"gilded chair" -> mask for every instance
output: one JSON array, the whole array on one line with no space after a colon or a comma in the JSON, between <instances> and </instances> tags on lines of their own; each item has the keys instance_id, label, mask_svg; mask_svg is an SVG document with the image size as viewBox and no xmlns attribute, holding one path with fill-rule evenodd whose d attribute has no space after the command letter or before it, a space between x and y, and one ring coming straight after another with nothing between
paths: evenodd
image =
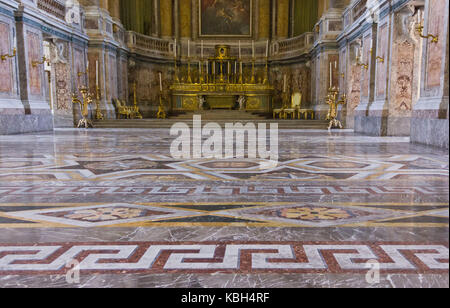
<instances>
[{"instance_id":1,"label":"gilded chair","mask_svg":"<svg viewBox=\"0 0 450 308\"><path fill-rule=\"evenodd\" d=\"M290 108L286 109L285 112L285 119L287 119L287 117L290 113L292 119L296 119L296 115L300 109L302 100L302 95L300 92L296 92L292 94L291 99L291 104Z\"/></svg>"},{"instance_id":2,"label":"gilded chair","mask_svg":"<svg viewBox=\"0 0 450 308\"><path fill-rule=\"evenodd\" d=\"M126 105L125 101L122 102L121 100L117 99L116 98L116 103L117 111L116 109L117 114L117 118L119 118L122 116L123 116L127 119L131 119L130 118L132 114L132 109L127 106Z\"/></svg>"},{"instance_id":3,"label":"gilded chair","mask_svg":"<svg viewBox=\"0 0 450 308\"><path fill-rule=\"evenodd\" d=\"M306 109L302 108L302 101L303 103L302 97L302 93L298 92L299 93L294 93L294 94L292 98L293 102L293 106L295 106L298 115L298 119L302 119L303 116L305 120L307 120L309 116L310 117L312 121L315 117L315 113L314 110L310 109Z\"/></svg>"}]
</instances>

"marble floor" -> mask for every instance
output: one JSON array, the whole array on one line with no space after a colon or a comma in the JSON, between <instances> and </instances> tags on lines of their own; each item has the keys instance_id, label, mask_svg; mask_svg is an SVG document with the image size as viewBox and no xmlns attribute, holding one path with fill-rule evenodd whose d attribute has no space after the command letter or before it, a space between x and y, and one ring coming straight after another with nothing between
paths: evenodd
<instances>
[{"instance_id":1,"label":"marble floor","mask_svg":"<svg viewBox=\"0 0 450 308\"><path fill-rule=\"evenodd\" d=\"M449 151L409 143L409 138L392 137L386 138L360 136L350 131L280 130L280 163L272 169L261 169L259 160L174 160L168 152L173 138L166 129L120 129L68 130L54 132L0 137L0 287L230 287L238 288L257 287L449 287Z\"/></svg>"}]
</instances>

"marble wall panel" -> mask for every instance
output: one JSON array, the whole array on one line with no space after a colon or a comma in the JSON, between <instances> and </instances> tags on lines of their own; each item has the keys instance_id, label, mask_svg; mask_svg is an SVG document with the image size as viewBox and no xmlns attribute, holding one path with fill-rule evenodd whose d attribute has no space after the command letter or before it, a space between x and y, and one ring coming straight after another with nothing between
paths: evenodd
<instances>
[{"instance_id":1,"label":"marble wall panel","mask_svg":"<svg viewBox=\"0 0 450 308\"><path fill-rule=\"evenodd\" d=\"M371 35L367 35L363 40L363 49L362 47L363 53L363 57L362 62L366 64L369 63L371 57L370 56L371 43L372 39ZM370 75L369 74L369 70L363 69L362 72L362 88L361 95L366 98L368 98L369 94L369 84L370 80L369 79Z\"/></svg>"},{"instance_id":2,"label":"marble wall panel","mask_svg":"<svg viewBox=\"0 0 450 308\"><path fill-rule=\"evenodd\" d=\"M110 88L108 92L108 100L111 101L114 97L114 99L118 98L117 68L117 62L116 57L115 55L110 53L108 56L109 63L108 68L109 72L108 76L109 80L109 86Z\"/></svg>"},{"instance_id":3,"label":"marble wall panel","mask_svg":"<svg viewBox=\"0 0 450 308\"><path fill-rule=\"evenodd\" d=\"M13 91L12 82L12 60L8 59L5 61L0 61L0 93L10 93ZM10 26L6 23L0 22L0 54L10 54L12 49L10 42Z\"/></svg>"},{"instance_id":4,"label":"marble wall panel","mask_svg":"<svg viewBox=\"0 0 450 308\"><path fill-rule=\"evenodd\" d=\"M427 41L428 46L427 63L427 69L426 88L431 89L440 86L443 67L443 63L442 54L445 40L440 39L438 43L432 43L430 38ZM448 0L429 0L430 2L430 7L428 27L428 33L435 35L438 35L444 32L446 24L444 20L446 17L446 1L448 2Z\"/></svg>"},{"instance_id":5,"label":"marble wall panel","mask_svg":"<svg viewBox=\"0 0 450 308\"><path fill-rule=\"evenodd\" d=\"M42 65L38 65L33 68L32 61L42 61L41 48L41 41L39 35L30 31L26 31L27 52L27 56L29 65L28 66L28 77L30 94L37 96L42 95L42 90L41 86L42 82Z\"/></svg>"},{"instance_id":6,"label":"marble wall panel","mask_svg":"<svg viewBox=\"0 0 450 308\"><path fill-rule=\"evenodd\" d=\"M377 97L384 97L386 93L387 66L388 44L388 26L389 25L385 24L380 27L378 38L379 39L378 44L378 56L384 58L385 60L383 63L379 60L377 60L376 69L376 73Z\"/></svg>"}]
</instances>

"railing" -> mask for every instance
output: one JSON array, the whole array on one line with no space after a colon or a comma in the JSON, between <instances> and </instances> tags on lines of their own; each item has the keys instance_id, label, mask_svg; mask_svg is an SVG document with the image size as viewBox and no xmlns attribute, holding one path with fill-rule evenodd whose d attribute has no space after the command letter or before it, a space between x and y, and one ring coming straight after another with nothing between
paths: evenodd
<instances>
[{"instance_id":1,"label":"railing","mask_svg":"<svg viewBox=\"0 0 450 308\"><path fill-rule=\"evenodd\" d=\"M55 17L62 20L66 20L65 19L66 10L65 1L59 0L38 0L37 5L38 8Z\"/></svg>"},{"instance_id":2,"label":"railing","mask_svg":"<svg viewBox=\"0 0 450 308\"><path fill-rule=\"evenodd\" d=\"M274 56L278 57L282 57L297 56L309 52L309 50L312 46L314 42L314 34L310 31L299 36L281 41L278 41L274 46Z\"/></svg>"},{"instance_id":3,"label":"railing","mask_svg":"<svg viewBox=\"0 0 450 308\"><path fill-rule=\"evenodd\" d=\"M131 31L127 31L127 42L128 48L132 51L138 52L145 55L154 56L165 57L174 56L171 48L172 43L169 41L157 38L155 38L144 35Z\"/></svg>"}]
</instances>

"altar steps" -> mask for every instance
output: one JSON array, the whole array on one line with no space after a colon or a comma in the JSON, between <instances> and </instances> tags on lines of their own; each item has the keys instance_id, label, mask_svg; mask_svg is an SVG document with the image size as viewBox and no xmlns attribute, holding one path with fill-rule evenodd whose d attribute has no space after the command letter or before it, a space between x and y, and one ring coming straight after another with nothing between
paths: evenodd
<instances>
[{"instance_id":1,"label":"altar steps","mask_svg":"<svg viewBox=\"0 0 450 308\"><path fill-rule=\"evenodd\" d=\"M133 129L170 129L175 124L180 122L185 123L190 127L192 127L192 118L190 119L173 119L159 120L155 119L133 120L112 120L98 121L94 122L95 128L99 128L112 129L116 128ZM225 127L225 124L238 122L243 124L252 123L256 124L265 123L269 126L272 123L278 123L279 129L293 129L316 130L326 130L329 122L323 121L287 120L274 120L260 119L256 121L254 120L245 120L233 119L225 120L221 120L202 120L202 125L211 122L218 123L221 127Z\"/></svg>"}]
</instances>

